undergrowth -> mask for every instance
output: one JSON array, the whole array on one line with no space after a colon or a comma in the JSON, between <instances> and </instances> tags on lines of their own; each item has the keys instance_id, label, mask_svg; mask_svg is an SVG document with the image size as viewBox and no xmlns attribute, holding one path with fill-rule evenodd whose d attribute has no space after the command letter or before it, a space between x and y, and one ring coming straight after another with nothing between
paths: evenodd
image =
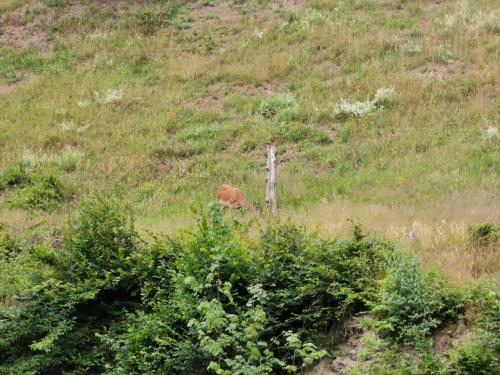
<instances>
[{"instance_id":1,"label":"undergrowth","mask_svg":"<svg viewBox=\"0 0 500 375\"><path fill-rule=\"evenodd\" d=\"M127 215L114 204L99 199L82 205L79 221L67 229L61 248L43 256L24 248L25 256L37 258L49 264L56 276L41 280L15 297L16 303L2 311L0 322L0 370L9 373L104 373L123 374L142 373L199 374L203 373L246 374L295 373L328 354L314 342L318 334L327 332L350 315L366 310L376 294L377 281L384 273L383 254L393 250L389 244L365 238L349 240L322 241L291 225L275 225L263 231L260 241L249 240L241 230L224 220L216 205L201 217L197 228L174 239L162 238L144 239L135 231ZM11 253L9 242L5 242L1 251ZM17 262L9 257L5 262Z\"/></svg>"},{"instance_id":2,"label":"undergrowth","mask_svg":"<svg viewBox=\"0 0 500 375\"><path fill-rule=\"evenodd\" d=\"M251 239L242 223L225 220L216 204L200 216L197 227L174 238L140 235L135 229L129 212L119 208L118 202L100 196L82 203L78 219L48 242L46 236L16 239L4 228L0 231L1 269L23 271L26 276L7 272L1 283L22 282L22 289L2 287L5 306L0 308L0 374L77 374L98 373L121 374L280 374L301 372L330 354L320 337L327 337L352 316L372 311L374 318L370 327L379 335L366 341L366 349L360 356L371 361L369 365L359 365L375 374L400 369L400 373L431 374L430 368L453 368L459 374L468 374L476 368L495 368L495 347L484 349L485 342L492 343L498 324L498 300L496 294L479 289L467 299L449 286L436 274L423 270L412 256L405 255L388 243L365 237L357 226L352 239L322 240L290 224L275 224L264 228L259 239ZM434 330L463 316L465 302L475 305L480 332L474 340L463 345L448 359L433 354L428 343ZM408 345L415 348L418 357L398 355L400 348ZM416 371L404 372L415 366L415 357L419 363ZM481 305L471 301L483 300Z\"/></svg>"}]
</instances>

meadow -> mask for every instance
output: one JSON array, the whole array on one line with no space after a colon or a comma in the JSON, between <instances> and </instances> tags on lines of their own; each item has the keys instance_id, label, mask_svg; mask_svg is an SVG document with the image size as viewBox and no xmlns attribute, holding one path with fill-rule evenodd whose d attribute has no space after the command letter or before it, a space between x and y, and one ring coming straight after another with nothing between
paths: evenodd
<instances>
[{"instance_id":1,"label":"meadow","mask_svg":"<svg viewBox=\"0 0 500 375\"><path fill-rule=\"evenodd\" d=\"M0 247L8 243L2 233L31 245L48 240L58 250L65 227L75 222L81 201L97 196L120 201L121 207L134 217L134 228L140 236L168 235L172 237L196 225L196 218L215 198L216 187L225 182L237 186L252 200L264 204L266 149L276 143L279 157L278 178L279 218L257 217L249 213L234 215L237 221L249 226L246 241L258 241L263 230L277 222L297 225L324 240L351 236L355 224L377 241L388 241L417 256L425 269L437 270L456 288L473 288L482 283L494 282L500 269L500 254L495 233L486 245L473 239L484 227L494 234L500 220L500 37L500 10L495 0L406 0L199 0L103 1L73 0L0 0ZM2 304L10 305L20 290L28 290L33 280L13 279L7 271L0 278ZM34 280L44 280L55 271L30 259L28 269L41 266ZM10 261L0 267L12 270Z\"/></svg>"}]
</instances>

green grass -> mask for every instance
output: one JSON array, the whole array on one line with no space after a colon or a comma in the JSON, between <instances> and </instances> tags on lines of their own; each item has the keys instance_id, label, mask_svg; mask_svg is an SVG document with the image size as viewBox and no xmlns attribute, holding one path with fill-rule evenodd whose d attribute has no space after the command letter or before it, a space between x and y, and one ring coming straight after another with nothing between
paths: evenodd
<instances>
[{"instance_id":1,"label":"green grass","mask_svg":"<svg viewBox=\"0 0 500 375\"><path fill-rule=\"evenodd\" d=\"M250 1L233 3L226 9L217 0L209 7L200 2L161 2L121 11L85 4L79 13L66 6L61 17L47 27L54 52L41 58L34 47L25 51L3 50L0 60L0 80L7 85L33 74L37 79L0 97L2 116L0 120L1 170L18 163L27 152L42 161L35 167L45 173L60 172L64 181L77 187L77 198L95 191L110 191L135 206L140 216L149 218L186 217L192 205L204 204L213 198L218 183L231 183L239 186L252 200L264 200L265 154L267 145L277 142L281 158L288 161L279 166L279 196L283 208L310 207L335 197L359 203L418 207L424 201L444 199L450 194L471 191L499 192L500 146L498 139L482 139L483 131L499 122L497 30L498 14L493 12L495 1L470 1L465 11L453 1L443 1L430 8L426 2L306 1L302 10L272 8L268 3ZM379 88L393 86L396 93L395 102L361 117L337 119L333 109L343 98L351 102L371 100ZM68 172L52 161L68 148L79 153L79 162Z\"/></svg>"}]
</instances>

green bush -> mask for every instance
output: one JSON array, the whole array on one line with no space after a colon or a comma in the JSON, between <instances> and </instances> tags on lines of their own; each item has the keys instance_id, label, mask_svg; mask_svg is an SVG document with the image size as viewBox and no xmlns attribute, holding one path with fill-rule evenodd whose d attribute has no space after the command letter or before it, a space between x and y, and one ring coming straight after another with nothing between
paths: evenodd
<instances>
[{"instance_id":1,"label":"green bush","mask_svg":"<svg viewBox=\"0 0 500 375\"><path fill-rule=\"evenodd\" d=\"M154 238L147 242L134 231L129 218L119 206L102 198L83 204L78 222L67 230L62 248L57 251L32 251L31 255L53 268L52 277L46 278L19 295L14 306L0 313L0 373L22 373L197 374L213 373L234 374L266 374L295 373L327 354L312 342L320 333L324 334L351 315L367 309L376 294L377 281L384 273L383 254L393 251L387 244L364 238L358 232L355 239L342 241L322 241L290 225L270 226L259 241L250 240L239 227L226 223L215 205L201 218L197 229L173 239Z\"/></svg>"},{"instance_id":2,"label":"green bush","mask_svg":"<svg viewBox=\"0 0 500 375\"><path fill-rule=\"evenodd\" d=\"M493 245L500 242L500 226L492 223L483 223L469 226L469 230L471 241L474 245L481 246Z\"/></svg>"},{"instance_id":3,"label":"green bush","mask_svg":"<svg viewBox=\"0 0 500 375\"><path fill-rule=\"evenodd\" d=\"M462 345L458 347L452 356L452 361L451 370L453 374L462 375L495 375L500 373L500 340L497 330L496 334L490 333L483 333Z\"/></svg>"},{"instance_id":4,"label":"green bush","mask_svg":"<svg viewBox=\"0 0 500 375\"><path fill-rule=\"evenodd\" d=\"M476 330L474 336L463 344L458 347L451 356L451 373L459 375L491 375L500 373L500 338L499 334L500 330L500 303L498 287L480 284L472 289L471 294L468 301L469 307L477 316L476 321Z\"/></svg>"},{"instance_id":5,"label":"green bush","mask_svg":"<svg viewBox=\"0 0 500 375\"><path fill-rule=\"evenodd\" d=\"M363 344L362 348L357 354L357 359L360 363L353 368L350 373L352 375L362 375L366 374L375 375L400 374L409 375L433 375L438 374L445 375L449 374L447 364L445 360L432 352L428 342L420 343L414 352L406 351L398 344L394 342L389 342L374 335L364 335L361 340Z\"/></svg>"},{"instance_id":6,"label":"green bush","mask_svg":"<svg viewBox=\"0 0 500 375\"><path fill-rule=\"evenodd\" d=\"M52 175L42 176L34 175L29 185L20 190L15 196L8 201L9 205L14 208L19 208L27 210L33 210L37 209L51 211L65 198L64 189L58 178Z\"/></svg>"},{"instance_id":7,"label":"green bush","mask_svg":"<svg viewBox=\"0 0 500 375\"><path fill-rule=\"evenodd\" d=\"M414 256L407 255L399 253L389 260L389 273L386 279L381 283L380 297L373 309L378 319L375 328L380 334L392 336L403 343L415 343L430 335L433 330L450 321L456 320L463 312L464 304L462 295L447 284L443 277L434 272L423 270Z\"/></svg>"},{"instance_id":8,"label":"green bush","mask_svg":"<svg viewBox=\"0 0 500 375\"><path fill-rule=\"evenodd\" d=\"M19 187L25 186L33 182L33 175L27 171L22 165L14 165L9 168L0 175L0 192L8 188Z\"/></svg>"},{"instance_id":9,"label":"green bush","mask_svg":"<svg viewBox=\"0 0 500 375\"><path fill-rule=\"evenodd\" d=\"M103 373L106 363L113 361L111 353L98 336L123 319L127 312L137 307L140 300L139 291L139 277L133 273L141 269L141 241L135 241L135 232L128 227L128 221L118 211L115 205L102 201L94 201L83 206L82 215L77 225L68 231L65 248L56 254L57 259L53 262L54 277L44 280L23 293L12 308L0 311L0 374L55 374L70 373L74 374Z\"/></svg>"},{"instance_id":10,"label":"green bush","mask_svg":"<svg viewBox=\"0 0 500 375\"><path fill-rule=\"evenodd\" d=\"M296 111L296 104L295 100L292 95L288 94L269 94L262 98L262 100L258 104L255 110L257 114L266 119L273 120L273 119L290 120L294 119Z\"/></svg>"}]
</instances>

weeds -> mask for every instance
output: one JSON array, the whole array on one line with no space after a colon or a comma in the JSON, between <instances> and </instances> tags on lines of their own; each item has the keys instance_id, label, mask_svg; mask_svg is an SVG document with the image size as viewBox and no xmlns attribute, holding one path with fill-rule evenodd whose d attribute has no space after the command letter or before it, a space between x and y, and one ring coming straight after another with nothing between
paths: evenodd
<instances>
[{"instance_id":1,"label":"weeds","mask_svg":"<svg viewBox=\"0 0 500 375\"><path fill-rule=\"evenodd\" d=\"M256 113L266 119L273 120L275 119L279 121L281 119L292 116L296 109L297 104L293 96L289 94L268 94L261 100L256 109Z\"/></svg>"},{"instance_id":2,"label":"weeds","mask_svg":"<svg viewBox=\"0 0 500 375\"><path fill-rule=\"evenodd\" d=\"M36 210L38 209L47 211L54 210L57 206L65 197L63 186L55 176L52 176L34 176L30 184L18 191L17 195L7 201L12 208L18 208L30 211Z\"/></svg>"},{"instance_id":3,"label":"weeds","mask_svg":"<svg viewBox=\"0 0 500 375\"><path fill-rule=\"evenodd\" d=\"M385 106L391 105L394 101L396 93L393 87L389 87L387 88L381 88L377 90L373 100L367 100L363 102L358 101L356 102L350 102L347 100L343 99L334 107L333 113L336 119L344 120L351 116L356 117L362 117L378 109L382 109Z\"/></svg>"}]
</instances>

